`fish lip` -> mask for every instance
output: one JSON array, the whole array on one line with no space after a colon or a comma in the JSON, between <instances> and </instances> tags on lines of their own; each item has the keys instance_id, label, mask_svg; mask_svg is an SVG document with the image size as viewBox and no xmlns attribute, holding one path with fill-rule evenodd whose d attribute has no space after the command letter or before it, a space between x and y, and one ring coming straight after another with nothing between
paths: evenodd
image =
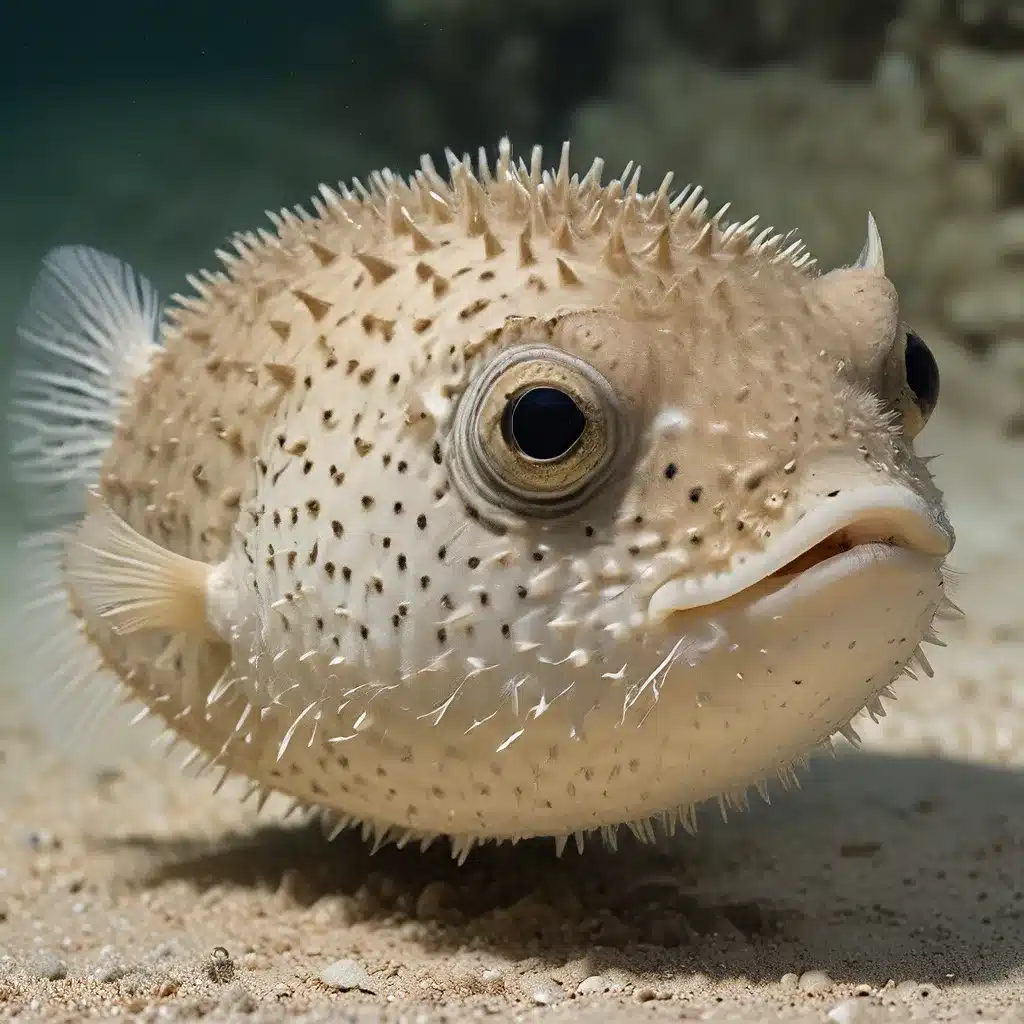
<instances>
[{"instance_id":1,"label":"fish lip","mask_svg":"<svg viewBox=\"0 0 1024 1024\"><path fill-rule=\"evenodd\" d=\"M670 579L657 588L649 599L647 615L650 624L660 623L673 613L688 612L736 598L775 576L781 585L857 550L857 557L882 557L888 549L901 549L941 563L953 548L954 538L951 530L921 496L902 486L891 484L848 491L810 512L783 533L777 542L724 572L695 577ZM824 551L820 559L813 558L813 550L834 540L837 551ZM799 561L811 555L812 561L800 568Z\"/></svg>"},{"instance_id":2,"label":"fish lip","mask_svg":"<svg viewBox=\"0 0 1024 1024\"><path fill-rule=\"evenodd\" d=\"M782 611L800 591L820 592L830 579L839 580L869 565L900 563L910 571L919 571L928 567L937 568L942 558L892 542L864 540L844 551L815 562L801 571L785 574L776 574L762 582L775 585L759 588L752 594L746 613L755 618L767 618Z\"/></svg>"}]
</instances>

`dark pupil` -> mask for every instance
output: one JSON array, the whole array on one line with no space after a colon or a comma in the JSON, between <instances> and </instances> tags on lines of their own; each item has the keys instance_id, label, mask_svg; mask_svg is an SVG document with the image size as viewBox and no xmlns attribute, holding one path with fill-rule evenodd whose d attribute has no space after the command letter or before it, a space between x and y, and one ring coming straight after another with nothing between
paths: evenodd
<instances>
[{"instance_id":1,"label":"dark pupil","mask_svg":"<svg viewBox=\"0 0 1024 1024\"><path fill-rule=\"evenodd\" d=\"M585 416L570 396L562 391L552 387L536 387L524 393L506 407L503 425L506 441L513 443L526 457L539 461L556 459L568 453L582 436L586 426Z\"/></svg>"},{"instance_id":2,"label":"dark pupil","mask_svg":"<svg viewBox=\"0 0 1024 1024\"><path fill-rule=\"evenodd\" d=\"M928 347L918 335L908 331L905 354L905 366L907 382L916 397L923 412L929 414L934 409L938 399L940 386L939 369L934 357Z\"/></svg>"}]
</instances>

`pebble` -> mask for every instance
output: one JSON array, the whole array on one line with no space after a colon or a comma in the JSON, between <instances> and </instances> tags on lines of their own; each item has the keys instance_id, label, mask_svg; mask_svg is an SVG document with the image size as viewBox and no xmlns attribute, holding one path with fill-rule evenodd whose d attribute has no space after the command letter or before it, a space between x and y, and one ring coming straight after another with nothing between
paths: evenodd
<instances>
[{"instance_id":1,"label":"pebble","mask_svg":"<svg viewBox=\"0 0 1024 1024\"><path fill-rule=\"evenodd\" d=\"M531 996L533 1002L538 1005L551 1005L559 1001L562 997L561 989L554 985L543 985L532 991Z\"/></svg>"},{"instance_id":2,"label":"pebble","mask_svg":"<svg viewBox=\"0 0 1024 1024\"><path fill-rule=\"evenodd\" d=\"M324 984L341 991L359 990L371 994L377 994L377 987L361 964L351 959L340 959L331 964L320 972L319 977Z\"/></svg>"},{"instance_id":3,"label":"pebble","mask_svg":"<svg viewBox=\"0 0 1024 1024\"><path fill-rule=\"evenodd\" d=\"M804 972L799 979L799 988L803 991L810 993L816 993L825 991L831 988L833 984L832 980L826 972L818 970Z\"/></svg>"},{"instance_id":4,"label":"pebble","mask_svg":"<svg viewBox=\"0 0 1024 1024\"><path fill-rule=\"evenodd\" d=\"M610 987L610 983L608 979L600 975L591 975L581 981L578 985L576 990L578 994L586 995L606 993Z\"/></svg>"},{"instance_id":5,"label":"pebble","mask_svg":"<svg viewBox=\"0 0 1024 1024\"><path fill-rule=\"evenodd\" d=\"M43 980L56 981L65 979L68 974L68 964L53 952L41 952L32 959L30 966L30 971L36 977Z\"/></svg>"},{"instance_id":6,"label":"pebble","mask_svg":"<svg viewBox=\"0 0 1024 1024\"><path fill-rule=\"evenodd\" d=\"M915 980L908 979L898 984L895 989L896 995L905 1000L915 999L923 997L927 998L932 992L931 986L923 985Z\"/></svg>"},{"instance_id":7,"label":"pebble","mask_svg":"<svg viewBox=\"0 0 1024 1024\"><path fill-rule=\"evenodd\" d=\"M112 983L120 980L126 975L127 971L125 967L121 964L116 962L110 962L99 965L92 973L91 978L95 981L101 983Z\"/></svg>"},{"instance_id":8,"label":"pebble","mask_svg":"<svg viewBox=\"0 0 1024 1024\"><path fill-rule=\"evenodd\" d=\"M228 950L222 946L217 946L212 950L207 965L207 973L211 980L223 984L230 982L235 976L235 963Z\"/></svg>"}]
</instances>

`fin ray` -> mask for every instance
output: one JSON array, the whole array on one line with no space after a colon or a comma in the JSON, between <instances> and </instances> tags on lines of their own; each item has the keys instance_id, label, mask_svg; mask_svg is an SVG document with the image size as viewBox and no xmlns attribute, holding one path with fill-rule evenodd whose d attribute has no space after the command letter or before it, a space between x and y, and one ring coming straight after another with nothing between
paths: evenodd
<instances>
[{"instance_id":1,"label":"fin ray","mask_svg":"<svg viewBox=\"0 0 1024 1024\"><path fill-rule=\"evenodd\" d=\"M99 723L117 709L119 683L83 632L66 585L63 565L70 533L86 513L89 488L95 486L129 388L159 348L160 299L154 286L125 262L85 245L60 246L47 253L18 324L6 413L8 429L8 465L28 533L22 537L13 557L12 578L18 581L8 592L13 614L4 618L6 647L15 657L11 678L32 721L65 752L106 759L108 743L92 745L107 732Z\"/></svg>"},{"instance_id":2,"label":"fin ray","mask_svg":"<svg viewBox=\"0 0 1024 1024\"><path fill-rule=\"evenodd\" d=\"M11 475L25 492L25 510L33 523L80 514L86 489L97 480L103 454L110 442L126 392L158 347L160 303L157 291L149 281L120 259L85 246L62 246L47 253L18 326L9 414Z\"/></svg>"},{"instance_id":3,"label":"fin ray","mask_svg":"<svg viewBox=\"0 0 1024 1024\"><path fill-rule=\"evenodd\" d=\"M207 621L205 595L209 568L206 564L172 552L140 534L122 519L94 492L90 497L90 511L80 526L69 536L65 554L65 570L68 583L80 605L89 615L106 620L116 633L130 633L149 630L184 631L219 640Z\"/></svg>"}]
</instances>

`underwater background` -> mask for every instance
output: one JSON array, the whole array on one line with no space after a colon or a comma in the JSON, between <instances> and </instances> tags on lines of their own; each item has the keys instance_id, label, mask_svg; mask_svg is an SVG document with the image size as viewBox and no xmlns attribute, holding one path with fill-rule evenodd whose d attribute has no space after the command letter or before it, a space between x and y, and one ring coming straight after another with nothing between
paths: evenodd
<instances>
[{"instance_id":1,"label":"underwater background","mask_svg":"<svg viewBox=\"0 0 1024 1024\"><path fill-rule=\"evenodd\" d=\"M855 260L873 212L905 316L938 356L943 396L918 449L931 456L956 529L954 597L968 615L942 632L950 647L931 654L936 677L902 681L883 721L858 720L862 751L812 765L802 793L784 793L723 825L714 808L676 848L552 860L549 847L482 852L460 875L438 849L369 856L355 835L326 848L319 835L281 826L168 764L135 758L126 720L103 719L91 762L69 753L83 722L47 702L51 690L14 670L21 649L9 613L21 589L9 556L21 523L18 496L0 459L0 1020L164 1019L328 1021L357 1003L365 1020L450 1020L446 1006L504 1021L550 1011L550 1020L715 1019L1020 1021L1024 998L1024 480L1024 0L248 0L0 0L0 393L7 386L17 318L48 248L78 242L114 252L151 278L165 296L185 288L184 275L217 264L213 251L234 231L270 226L264 211L305 203L319 186L386 168L408 175L427 151L443 169L445 147L474 154L508 134L519 156L542 143L550 167L569 138L577 171L602 155L607 178L638 162L649 191L672 169L677 188L694 181L731 216L798 232L824 269Z\"/></svg>"},{"instance_id":2,"label":"underwater background","mask_svg":"<svg viewBox=\"0 0 1024 1024\"><path fill-rule=\"evenodd\" d=\"M1024 312L1024 4L1019 0L632 0L377 0L289 3L116 0L101 4L0 4L0 337L11 339L14 318L47 247L77 241L112 250L150 275L165 293L182 286L184 273L213 264L212 250L232 231L265 224L264 210L304 202L321 181L332 183L384 166L407 174L426 150L443 166L443 147L473 153L508 133L520 154L540 142L554 163L561 140L571 137L579 169L600 153L612 175L631 161L642 165L648 189L672 168L678 185L700 182L714 203L732 202L731 215L800 232L824 268L855 258L870 209L880 224L888 265L908 317L937 326L956 344L993 362L999 376L1020 376ZM996 411L1011 431L1021 428L1021 409L1014 399Z\"/></svg>"},{"instance_id":3,"label":"underwater background","mask_svg":"<svg viewBox=\"0 0 1024 1024\"><path fill-rule=\"evenodd\" d=\"M638 163L649 190L671 169L677 185L701 183L713 205L731 202L730 217L799 232L824 270L856 258L870 210L881 228L888 273L899 289L903 315L930 341L944 369L939 417L962 413L983 418L994 435L1017 449L1024 430L1024 0L632 0L365 0L303 3L112 0L104 5L0 3L0 380L7 381L16 320L47 248L79 242L114 252L149 276L165 296L186 287L183 275L217 263L212 251L235 231L269 225L264 212L306 202L321 182L336 184L385 166L407 175L426 151L443 167L445 147L472 155L508 134L520 155L541 143L552 166L563 140L571 139L576 170L602 155L609 176ZM0 534L7 545L18 528L20 510L5 460L0 460ZM978 507L990 513L999 503L977 495Z\"/></svg>"},{"instance_id":4,"label":"underwater background","mask_svg":"<svg viewBox=\"0 0 1024 1024\"><path fill-rule=\"evenodd\" d=\"M384 167L408 175L426 151L444 168L446 146L460 155L485 147L493 160L499 138L507 133L521 156L540 143L554 166L563 140L571 139L574 168L583 172L597 154L604 158L607 178L640 164L643 188L654 189L670 169L676 186L700 183L714 206L731 202L730 217L800 234L823 270L855 259L871 210L881 229L888 273L900 291L902 313L929 342L942 366L943 392L931 437L952 436L946 457L973 460L958 418L965 415L1017 453L1024 430L1024 0L631 0L359 0L303 3L112 0L101 5L0 3L0 380L6 384L18 316L47 249L78 242L114 252L151 278L164 296L187 288L184 275L217 264L213 250L234 232L269 225L265 211L306 203L322 181L333 185ZM995 551L1009 527L998 515L1008 502L981 492L973 493L970 514ZM3 458L0 464L0 551L9 550L23 512ZM16 582L0 573L0 599ZM998 447L989 463L1006 462Z\"/></svg>"}]
</instances>

